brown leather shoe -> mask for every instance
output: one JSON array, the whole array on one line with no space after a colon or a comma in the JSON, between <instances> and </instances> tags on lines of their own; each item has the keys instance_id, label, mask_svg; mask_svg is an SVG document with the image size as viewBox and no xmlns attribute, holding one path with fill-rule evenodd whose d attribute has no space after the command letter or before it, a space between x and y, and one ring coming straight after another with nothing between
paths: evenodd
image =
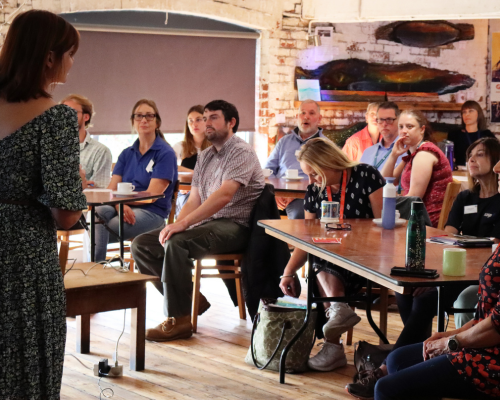
<instances>
[{"instance_id":1,"label":"brown leather shoe","mask_svg":"<svg viewBox=\"0 0 500 400\"><path fill-rule=\"evenodd\" d=\"M211 305L206 298L201 292L200 294L200 298L198 310L198 314L199 316L201 315L211 307Z\"/></svg>"},{"instance_id":2,"label":"brown leather shoe","mask_svg":"<svg viewBox=\"0 0 500 400\"><path fill-rule=\"evenodd\" d=\"M163 322L154 328L148 329L146 331L146 339L152 341L161 342L188 338L192 336L192 328L191 319L190 315L182 317L176 318L172 317L168 318Z\"/></svg>"}]
</instances>

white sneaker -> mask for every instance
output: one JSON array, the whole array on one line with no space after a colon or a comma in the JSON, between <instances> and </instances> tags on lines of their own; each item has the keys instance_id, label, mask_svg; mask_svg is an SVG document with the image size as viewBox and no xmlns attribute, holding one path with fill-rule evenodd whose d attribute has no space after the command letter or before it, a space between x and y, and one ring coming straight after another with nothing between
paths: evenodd
<instances>
[{"instance_id":1,"label":"white sneaker","mask_svg":"<svg viewBox=\"0 0 500 400\"><path fill-rule=\"evenodd\" d=\"M308 360L308 364L309 368L314 370L326 372L331 371L337 368L345 366L347 364L347 360L345 355L344 350L343 344L333 344L325 341L321 350L313 357Z\"/></svg>"},{"instance_id":2,"label":"white sneaker","mask_svg":"<svg viewBox=\"0 0 500 400\"><path fill-rule=\"evenodd\" d=\"M334 302L326 311L326 315L329 320L323 327L323 332L326 340L333 341L362 320L346 303Z\"/></svg>"}]
</instances>

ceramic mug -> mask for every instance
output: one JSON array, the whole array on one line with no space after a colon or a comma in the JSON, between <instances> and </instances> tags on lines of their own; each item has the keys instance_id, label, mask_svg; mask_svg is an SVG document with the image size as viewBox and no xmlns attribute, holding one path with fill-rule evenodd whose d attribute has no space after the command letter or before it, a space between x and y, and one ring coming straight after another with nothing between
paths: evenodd
<instances>
[{"instance_id":1,"label":"ceramic mug","mask_svg":"<svg viewBox=\"0 0 500 400\"><path fill-rule=\"evenodd\" d=\"M117 191L118 193L127 194L131 193L135 190L135 186L130 183L125 182L121 182L117 184Z\"/></svg>"},{"instance_id":2,"label":"ceramic mug","mask_svg":"<svg viewBox=\"0 0 500 400\"><path fill-rule=\"evenodd\" d=\"M288 169L286 172L286 177L289 178L297 178L299 177L298 170L296 169Z\"/></svg>"},{"instance_id":3,"label":"ceramic mug","mask_svg":"<svg viewBox=\"0 0 500 400\"><path fill-rule=\"evenodd\" d=\"M273 171L270 169L262 169L262 171L265 178L266 176L266 178L270 176L271 175Z\"/></svg>"},{"instance_id":4,"label":"ceramic mug","mask_svg":"<svg viewBox=\"0 0 500 400\"><path fill-rule=\"evenodd\" d=\"M466 250L458 248L445 248L443 251L443 275L452 276L464 276L466 271Z\"/></svg>"}]
</instances>

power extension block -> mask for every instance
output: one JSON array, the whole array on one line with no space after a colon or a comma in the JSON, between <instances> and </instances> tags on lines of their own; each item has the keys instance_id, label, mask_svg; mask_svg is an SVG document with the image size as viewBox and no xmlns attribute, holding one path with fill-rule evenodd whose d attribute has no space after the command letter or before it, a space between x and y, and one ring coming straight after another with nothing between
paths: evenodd
<instances>
[{"instance_id":1,"label":"power extension block","mask_svg":"<svg viewBox=\"0 0 500 400\"><path fill-rule=\"evenodd\" d=\"M119 364L111 366L108 365L108 359L101 359L100 363L94 364L93 372L95 376L110 377L118 377L123 376L123 365Z\"/></svg>"}]
</instances>

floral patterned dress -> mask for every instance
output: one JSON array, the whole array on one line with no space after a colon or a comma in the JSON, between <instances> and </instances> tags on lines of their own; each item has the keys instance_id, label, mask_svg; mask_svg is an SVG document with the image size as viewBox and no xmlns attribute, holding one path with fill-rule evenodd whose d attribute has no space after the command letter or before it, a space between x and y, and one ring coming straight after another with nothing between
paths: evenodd
<instances>
[{"instance_id":1,"label":"floral patterned dress","mask_svg":"<svg viewBox=\"0 0 500 400\"><path fill-rule=\"evenodd\" d=\"M465 348L447 355L448 359L456 368L459 374L468 382L472 384L480 391L493 397L500 397L500 343L499 345L485 348ZM479 288L478 292L479 298L473 325L491 316L492 325L500 336L500 305L499 301L500 289L500 245L483 267L479 276Z\"/></svg>"},{"instance_id":2,"label":"floral patterned dress","mask_svg":"<svg viewBox=\"0 0 500 400\"><path fill-rule=\"evenodd\" d=\"M57 105L49 109L0 141L0 383L0 399L59 399L62 375L66 334L66 318L64 285L58 261L55 223L49 209L81 210L86 208L86 200L81 188L81 180L78 173L79 155L78 124L75 111L64 105ZM4 204L9 201L27 203L31 205Z\"/></svg>"}]
</instances>

